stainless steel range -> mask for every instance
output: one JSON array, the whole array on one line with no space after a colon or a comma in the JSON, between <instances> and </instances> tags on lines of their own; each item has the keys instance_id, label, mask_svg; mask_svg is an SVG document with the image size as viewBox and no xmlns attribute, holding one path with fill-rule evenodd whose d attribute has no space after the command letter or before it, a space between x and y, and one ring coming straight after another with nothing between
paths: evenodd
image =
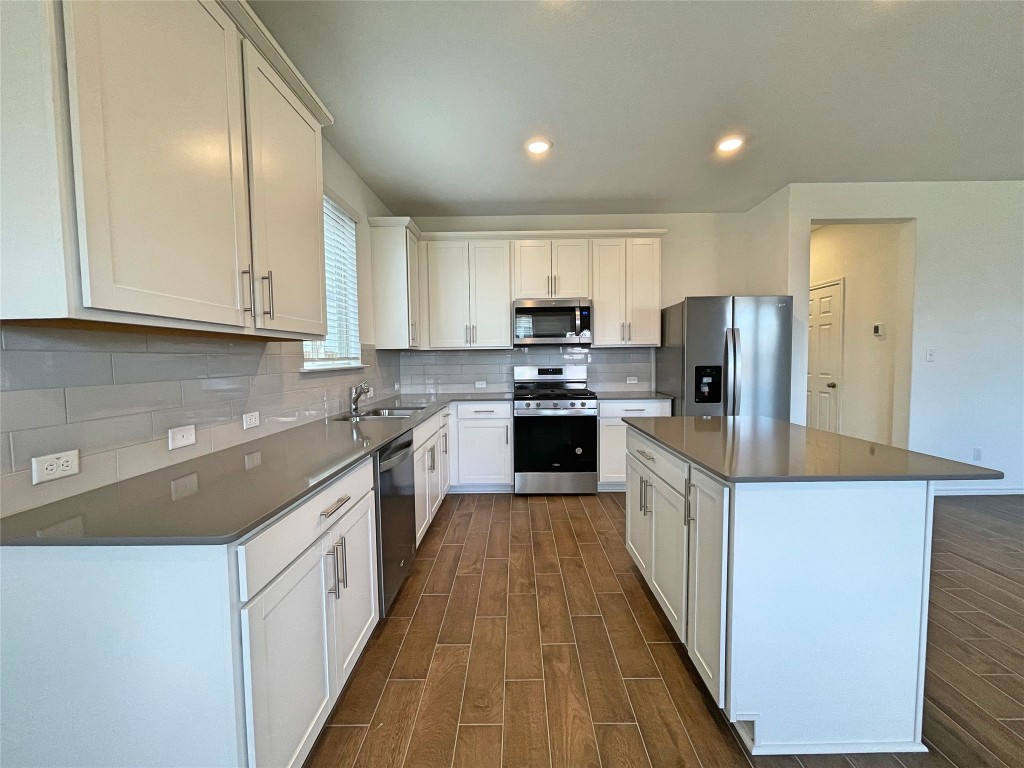
<instances>
[{"instance_id":1,"label":"stainless steel range","mask_svg":"<svg viewBox=\"0 0 1024 768\"><path fill-rule=\"evenodd\" d=\"M562 366L515 366L513 395L514 459L515 492L523 494L563 494L596 493L598 481L598 419L597 396L587 388L587 369L585 365L566 365Z\"/></svg>"}]
</instances>

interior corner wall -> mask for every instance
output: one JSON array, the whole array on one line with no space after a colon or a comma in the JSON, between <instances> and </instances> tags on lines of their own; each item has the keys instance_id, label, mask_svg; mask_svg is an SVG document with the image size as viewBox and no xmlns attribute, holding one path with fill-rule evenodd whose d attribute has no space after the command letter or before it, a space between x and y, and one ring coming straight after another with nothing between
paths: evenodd
<instances>
[{"instance_id":1,"label":"interior corner wall","mask_svg":"<svg viewBox=\"0 0 1024 768\"><path fill-rule=\"evenodd\" d=\"M367 217L390 216L391 212L331 144L324 140L323 145L323 180L325 192L335 197L357 217L356 233L360 340L363 345L375 344L371 255L371 234Z\"/></svg>"},{"instance_id":2,"label":"interior corner wall","mask_svg":"<svg viewBox=\"0 0 1024 768\"><path fill-rule=\"evenodd\" d=\"M975 447L981 450L980 464L1004 471L1003 481L939 483L939 493L1024 492L1024 181L1000 182L945 182L790 184L789 204L788 293L793 294L796 308L808 306L810 226L814 220L856 220L913 219L916 241L910 385L909 448L970 463ZM807 360L806 316L802 318L803 328L794 334L794 369L805 375ZM793 421L800 423L806 419L803 391L794 401ZM924 362L925 349L935 349L935 362Z\"/></svg>"}]
</instances>

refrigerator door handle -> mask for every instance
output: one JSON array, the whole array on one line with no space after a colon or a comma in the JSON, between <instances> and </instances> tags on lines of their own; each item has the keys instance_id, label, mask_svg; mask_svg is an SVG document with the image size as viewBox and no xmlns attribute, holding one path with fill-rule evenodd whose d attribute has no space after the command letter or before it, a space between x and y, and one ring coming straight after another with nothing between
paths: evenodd
<instances>
[{"instance_id":1,"label":"refrigerator door handle","mask_svg":"<svg viewBox=\"0 0 1024 768\"><path fill-rule=\"evenodd\" d=\"M725 363L727 372L724 383L723 392L724 407L723 412L725 416L729 416L734 415L735 387L735 378L734 347L733 328L725 328Z\"/></svg>"},{"instance_id":2,"label":"refrigerator door handle","mask_svg":"<svg viewBox=\"0 0 1024 768\"><path fill-rule=\"evenodd\" d=\"M733 400L732 409L735 416L740 415L742 384L741 343L740 332L739 328L732 329L733 339Z\"/></svg>"}]
</instances>

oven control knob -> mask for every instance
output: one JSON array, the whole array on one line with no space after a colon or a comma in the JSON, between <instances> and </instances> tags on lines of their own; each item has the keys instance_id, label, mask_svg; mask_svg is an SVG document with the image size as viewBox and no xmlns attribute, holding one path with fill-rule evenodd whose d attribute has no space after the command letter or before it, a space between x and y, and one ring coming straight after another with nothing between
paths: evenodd
<instances>
[{"instance_id":1,"label":"oven control knob","mask_svg":"<svg viewBox=\"0 0 1024 768\"><path fill-rule=\"evenodd\" d=\"M526 408L530 408L531 406L532 405L528 402L523 406Z\"/></svg>"},{"instance_id":2,"label":"oven control knob","mask_svg":"<svg viewBox=\"0 0 1024 768\"><path fill-rule=\"evenodd\" d=\"M570 407L575 407L576 405L576 403L575 402L571 402L570 405Z\"/></svg>"}]
</instances>

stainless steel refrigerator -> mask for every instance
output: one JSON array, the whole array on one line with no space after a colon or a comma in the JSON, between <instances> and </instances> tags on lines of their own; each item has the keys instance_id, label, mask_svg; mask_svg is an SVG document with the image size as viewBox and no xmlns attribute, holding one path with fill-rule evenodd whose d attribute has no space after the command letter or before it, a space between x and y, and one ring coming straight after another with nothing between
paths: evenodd
<instances>
[{"instance_id":1,"label":"stainless steel refrigerator","mask_svg":"<svg viewBox=\"0 0 1024 768\"><path fill-rule=\"evenodd\" d=\"M662 310L662 345L655 354L656 390L673 397L672 415L702 416L761 415L789 421L790 415L793 300L792 296L716 296L712 297L692 297Z\"/></svg>"}]
</instances>

